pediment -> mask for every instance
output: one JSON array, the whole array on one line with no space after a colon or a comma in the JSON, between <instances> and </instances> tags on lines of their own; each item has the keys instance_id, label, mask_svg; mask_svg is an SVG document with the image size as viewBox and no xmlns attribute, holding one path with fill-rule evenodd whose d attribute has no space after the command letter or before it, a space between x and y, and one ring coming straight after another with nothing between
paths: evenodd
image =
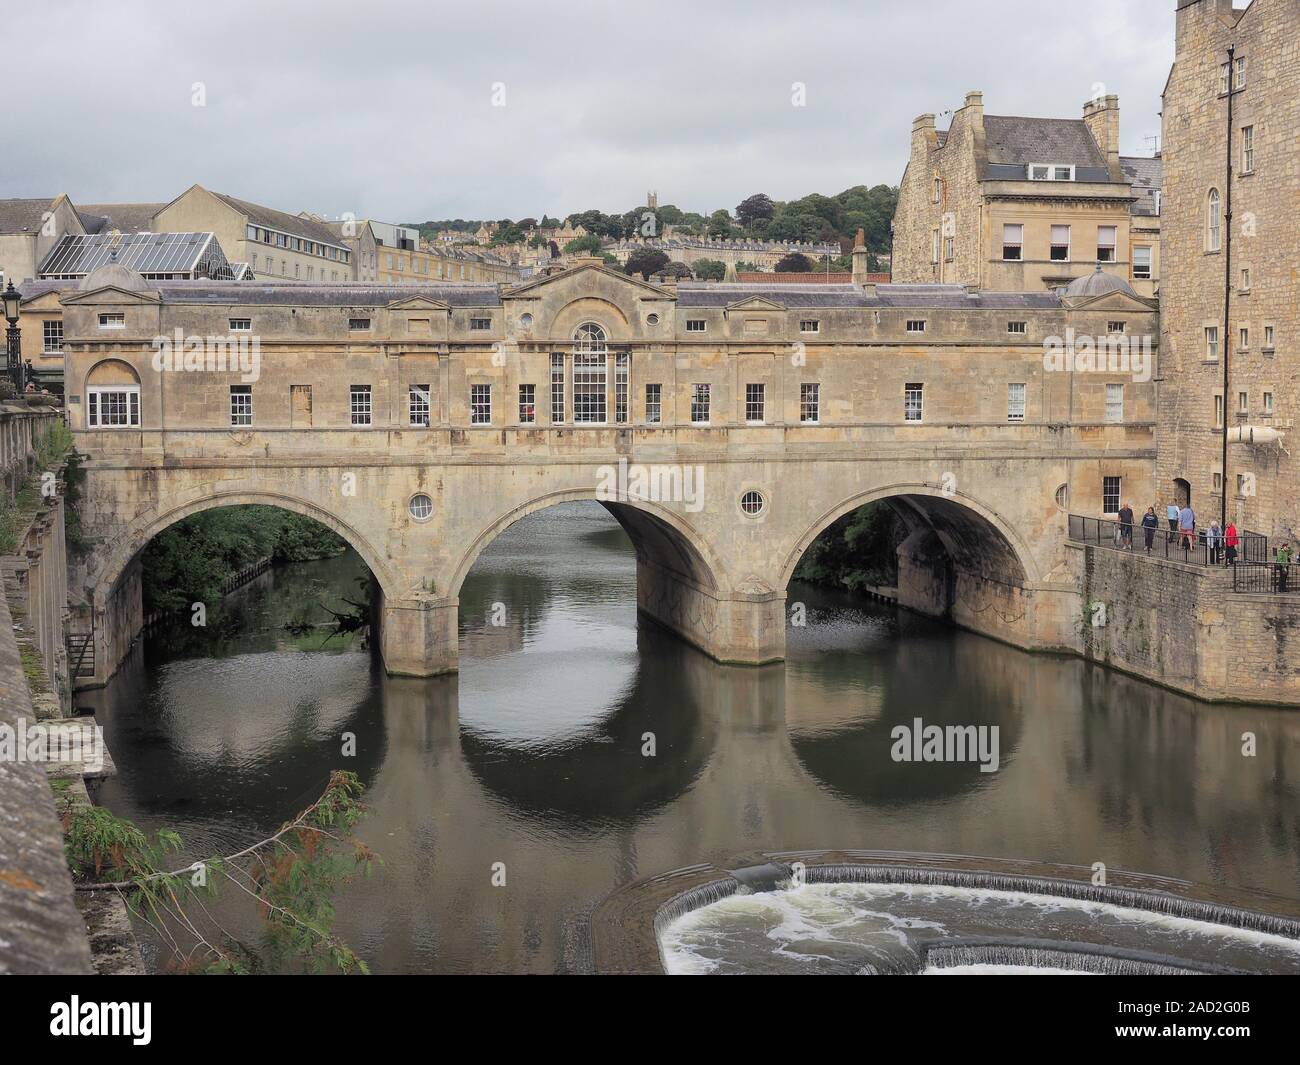
<instances>
[{"instance_id":1,"label":"pediment","mask_svg":"<svg viewBox=\"0 0 1300 1065\"><path fill-rule=\"evenodd\" d=\"M786 305L764 296L755 295L727 304L726 309L730 311L748 311L753 310L784 311L788 309Z\"/></svg>"},{"instance_id":2,"label":"pediment","mask_svg":"<svg viewBox=\"0 0 1300 1065\"><path fill-rule=\"evenodd\" d=\"M1069 298L1067 304L1070 310L1150 312L1157 310L1156 301L1133 296L1117 291L1091 297Z\"/></svg>"},{"instance_id":3,"label":"pediment","mask_svg":"<svg viewBox=\"0 0 1300 1065\"><path fill-rule=\"evenodd\" d=\"M23 309L32 310L56 309L61 306L63 292L59 290L50 290L38 294L23 298L20 305Z\"/></svg>"},{"instance_id":4,"label":"pediment","mask_svg":"<svg viewBox=\"0 0 1300 1065\"><path fill-rule=\"evenodd\" d=\"M388 310L403 311L451 311L450 303L422 295L392 301L386 305Z\"/></svg>"},{"instance_id":5,"label":"pediment","mask_svg":"<svg viewBox=\"0 0 1300 1065\"><path fill-rule=\"evenodd\" d=\"M161 303L161 297L157 291L134 291L114 285L106 285L93 289L64 295L60 302L65 306L72 305L156 305Z\"/></svg>"},{"instance_id":6,"label":"pediment","mask_svg":"<svg viewBox=\"0 0 1300 1065\"><path fill-rule=\"evenodd\" d=\"M585 282L589 284L596 279L610 279L627 288L641 298L652 298L662 300L676 299L675 293L635 277L613 270L602 264L589 263L580 265L524 284L502 294L503 300L516 299L535 299L543 296L548 289L578 290Z\"/></svg>"}]
</instances>

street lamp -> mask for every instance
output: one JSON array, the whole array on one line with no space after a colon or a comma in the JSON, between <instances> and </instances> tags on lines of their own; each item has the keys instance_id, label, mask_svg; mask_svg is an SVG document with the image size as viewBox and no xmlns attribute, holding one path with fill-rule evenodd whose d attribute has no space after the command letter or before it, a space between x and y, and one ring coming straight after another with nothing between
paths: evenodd
<instances>
[{"instance_id":1,"label":"street lamp","mask_svg":"<svg viewBox=\"0 0 1300 1065\"><path fill-rule=\"evenodd\" d=\"M9 324L6 335L7 365L9 375L13 381L16 392L21 395L24 387L20 340L21 335L18 326L21 295L14 287L10 278L0 298L3 302L4 316Z\"/></svg>"}]
</instances>

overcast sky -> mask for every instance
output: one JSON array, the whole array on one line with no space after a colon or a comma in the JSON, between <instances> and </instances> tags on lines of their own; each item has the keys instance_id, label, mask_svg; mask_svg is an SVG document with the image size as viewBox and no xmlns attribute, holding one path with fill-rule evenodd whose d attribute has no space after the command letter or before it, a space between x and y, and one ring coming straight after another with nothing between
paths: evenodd
<instances>
[{"instance_id":1,"label":"overcast sky","mask_svg":"<svg viewBox=\"0 0 1300 1065\"><path fill-rule=\"evenodd\" d=\"M407 221L558 215L593 208L620 212L643 202L647 189L686 210L710 211L762 190L778 200L900 180L914 115L957 109L969 89L983 89L986 113L1075 117L1099 86L1120 96L1123 151L1149 155L1172 53L1172 0L1091 0L1087 5L1031 0L848 0L844 2L741 0L658 0L651 4L565 0L368 0L364 3L221 0L215 3L45 0L5 5L0 81L5 118L0 150L0 196L45 196L67 191L75 202L168 201L193 183L285 210ZM796 81L806 86L806 106L791 103ZM195 82L202 82L206 105L192 106Z\"/></svg>"}]
</instances>

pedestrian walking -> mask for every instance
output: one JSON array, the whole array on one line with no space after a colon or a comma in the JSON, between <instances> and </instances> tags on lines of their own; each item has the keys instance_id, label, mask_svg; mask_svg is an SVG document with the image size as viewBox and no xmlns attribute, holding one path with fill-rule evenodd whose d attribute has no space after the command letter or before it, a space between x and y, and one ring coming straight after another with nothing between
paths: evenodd
<instances>
[{"instance_id":1,"label":"pedestrian walking","mask_svg":"<svg viewBox=\"0 0 1300 1065\"><path fill-rule=\"evenodd\" d=\"M1216 519L1211 521L1206 537L1208 560L1209 565L1220 565L1223 543L1223 535Z\"/></svg>"},{"instance_id":2,"label":"pedestrian walking","mask_svg":"<svg viewBox=\"0 0 1300 1065\"><path fill-rule=\"evenodd\" d=\"M1167 540L1171 543L1175 542L1175 537L1178 526L1180 509L1178 505L1172 503L1167 506L1167 517L1169 529Z\"/></svg>"},{"instance_id":3,"label":"pedestrian walking","mask_svg":"<svg viewBox=\"0 0 1300 1065\"><path fill-rule=\"evenodd\" d=\"M1155 533L1159 526L1159 520L1153 506L1148 506L1141 523L1144 530L1144 541L1146 553L1151 553Z\"/></svg>"},{"instance_id":4,"label":"pedestrian walking","mask_svg":"<svg viewBox=\"0 0 1300 1065\"><path fill-rule=\"evenodd\" d=\"M1178 513L1177 522L1178 533L1181 545L1185 552L1189 550L1196 544L1196 526L1194 513L1189 503L1184 505Z\"/></svg>"},{"instance_id":5,"label":"pedestrian walking","mask_svg":"<svg viewBox=\"0 0 1300 1065\"><path fill-rule=\"evenodd\" d=\"M1120 533L1120 545L1122 549L1131 551L1132 547L1133 523L1134 515L1130 504L1123 503L1118 514Z\"/></svg>"},{"instance_id":6,"label":"pedestrian walking","mask_svg":"<svg viewBox=\"0 0 1300 1065\"><path fill-rule=\"evenodd\" d=\"M1236 561L1239 539L1238 532L1234 522L1230 519L1225 530L1226 562L1227 565L1234 565Z\"/></svg>"}]
</instances>

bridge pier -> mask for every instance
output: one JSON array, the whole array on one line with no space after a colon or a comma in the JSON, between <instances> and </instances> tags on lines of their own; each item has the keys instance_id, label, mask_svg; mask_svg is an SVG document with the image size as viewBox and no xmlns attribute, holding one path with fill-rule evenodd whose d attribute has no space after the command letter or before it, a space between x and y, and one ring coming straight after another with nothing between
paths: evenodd
<instances>
[{"instance_id":1,"label":"bridge pier","mask_svg":"<svg viewBox=\"0 0 1300 1065\"><path fill-rule=\"evenodd\" d=\"M458 670L458 601L454 599L385 599L381 588L376 587L375 598L380 631L380 649L386 671L393 675L424 677L454 672Z\"/></svg>"},{"instance_id":2,"label":"bridge pier","mask_svg":"<svg viewBox=\"0 0 1300 1065\"><path fill-rule=\"evenodd\" d=\"M637 610L720 662L754 665L783 660L785 656L785 594L764 587L743 591L721 592L647 559L637 559Z\"/></svg>"}]
</instances>

